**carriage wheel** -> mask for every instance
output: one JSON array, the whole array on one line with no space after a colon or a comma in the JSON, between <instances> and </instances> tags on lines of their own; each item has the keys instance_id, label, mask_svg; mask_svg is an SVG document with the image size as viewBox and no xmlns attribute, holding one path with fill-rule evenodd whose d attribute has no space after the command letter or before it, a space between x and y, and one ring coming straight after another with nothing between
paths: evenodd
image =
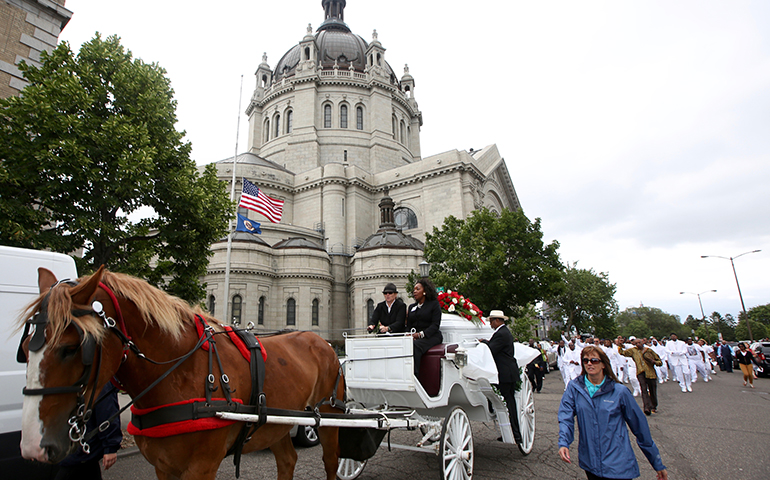
<instances>
[{"instance_id":1,"label":"carriage wheel","mask_svg":"<svg viewBox=\"0 0 770 480\"><path fill-rule=\"evenodd\" d=\"M472 478L474 455L471 425L467 415L461 407L455 407L449 414L443 424L439 449L441 473L441 480L459 480Z\"/></svg>"},{"instance_id":2,"label":"carriage wheel","mask_svg":"<svg viewBox=\"0 0 770 480\"><path fill-rule=\"evenodd\" d=\"M337 475L337 480L353 480L359 477L366 465L367 461L362 462L347 458L340 458L338 466Z\"/></svg>"},{"instance_id":3,"label":"carriage wheel","mask_svg":"<svg viewBox=\"0 0 770 480\"><path fill-rule=\"evenodd\" d=\"M534 393L532 385L526 376L522 376L522 382L520 390L515 393L516 400L519 418L520 432L523 441L517 445L522 454L527 455L531 452L533 447L535 434L535 416Z\"/></svg>"}]
</instances>

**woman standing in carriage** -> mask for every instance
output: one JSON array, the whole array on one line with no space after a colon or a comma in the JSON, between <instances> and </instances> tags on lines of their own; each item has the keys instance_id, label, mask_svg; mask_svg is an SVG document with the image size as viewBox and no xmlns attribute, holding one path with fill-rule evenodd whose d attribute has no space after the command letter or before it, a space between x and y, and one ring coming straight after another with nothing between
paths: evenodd
<instances>
[{"instance_id":1,"label":"woman standing in carriage","mask_svg":"<svg viewBox=\"0 0 770 480\"><path fill-rule=\"evenodd\" d=\"M428 278L421 278L415 283L412 295L415 301L407 308L406 319L406 330L400 330L400 325L391 325L392 331L404 331L408 332L414 329L413 337L414 375L418 377L422 355L435 345L442 343L443 337L440 331L441 317L441 309L436 288Z\"/></svg>"}]
</instances>

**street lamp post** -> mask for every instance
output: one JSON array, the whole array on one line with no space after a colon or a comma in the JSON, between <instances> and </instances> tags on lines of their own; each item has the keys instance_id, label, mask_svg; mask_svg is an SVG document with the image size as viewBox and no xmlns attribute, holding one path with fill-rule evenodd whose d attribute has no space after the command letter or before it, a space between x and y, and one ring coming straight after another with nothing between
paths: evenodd
<instances>
[{"instance_id":1,"label":"street lamp post","mask_svg":"<svg viewBox=\"0 0 770 480\"><path fill-rule=\"evenodd\" d=\"M715 292L718 290L712 289L712 290L708 290L700 293L686 292L683 291L679 293L682 294L693 294L697 296L702 315L702 320L705 325L705 315L702 304L701 298L700 296L705 293ZM721 332L718 324L717 323L719 337L720 341L722 339Z\"/></svg>"},{"instance_id":2,"label":"street lamp post","mask_svg":"<svg viewBox=\"0 0 770 480\"><path fill-rule=\"evenodd\" d=\"M761 252L762 251L758 249L753 251L745 252L734 257L727 257L710 255L702 255L701 258L717 258L728 259L731 263L735 278L744 317L746 319L749 336L752 343L754 341L749 319L746 313L745 306L737 276L736 270L734 264L734 260L744 255Z\"/></svg>"}]
</instances>

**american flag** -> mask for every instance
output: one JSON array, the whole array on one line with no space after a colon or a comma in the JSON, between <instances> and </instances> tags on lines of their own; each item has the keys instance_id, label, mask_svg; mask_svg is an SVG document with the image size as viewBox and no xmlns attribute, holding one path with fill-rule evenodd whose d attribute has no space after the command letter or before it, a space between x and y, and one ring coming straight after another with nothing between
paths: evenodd
<instances>
[{"instance_id":1,"label":"american flag","mask_svg":"<svg viewBox=\"0 0 770 480\"><path fill-rule=\"evenodd\" d=\"M242 195L240 200L239 207L243 207L256 212L260 213L269 219L272 223L279 223L282 217L282 212L284 201L271 198L265 194L255 185L244 178L243 183Z\"/></svg>"}]
</instances>

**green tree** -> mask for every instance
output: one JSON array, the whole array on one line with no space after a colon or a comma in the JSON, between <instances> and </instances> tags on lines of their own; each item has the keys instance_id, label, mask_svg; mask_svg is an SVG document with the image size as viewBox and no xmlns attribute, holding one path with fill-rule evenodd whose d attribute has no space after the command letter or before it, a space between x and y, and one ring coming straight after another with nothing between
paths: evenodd
<instances>
[{"instance_id":1,"label":"green tree","mask_svg":"<svg viewBox=\"0 0 770 480\"><path fill-rule=\"evenodd\" d=\"M435 284L457 291L469 298L486 313L493 309L502 309L510 316L520 316L527 306L554 295L561 286L561 274L563 267L559 260L557 251L559 244L555 241L546 245L543 241L539 218L532 222L519 210L504 209L499 215L485 208L473 212L465 221L452 216L445 219L441 229L434 227L432 233L427 233L424 254L426 260L432 264L431 277Z\"/></svg>"},{"instance_id":2,"label":"green tree","mask_svg":"<svg viewBox=\"0 0 770 480\"><path fill-rule=\"evenodd\" d=\"M658 338L668 337L671 333L675 333L680 337L686 337L691 335L691 329L680 322L678 316L667 313L658 308L643 306L637 307L630 307L619 313L616 318L620 334L627 337L631 335L641 336L635 333L638 328L638 324L634 324L635 321L640 321L649 328L649 333L643 336L654 336Z\"/></svg>"},{"instance_id":3,"label":"green tree","mask_svg":"<svg viewBox=\"0 0 770 480\"><path fill-rule=\"evenodd\" d=\"M523 343L526 343L529 339L534 337L534 333L539 322L537 311L533 305L529 305L524 308L518 309L518 314L515 316L510 318L510 329L514 338Z\"/></svg>"},{"instance_id":4,"label":"green tree","mask_svg":"<svg viewBox=\"0 0 770 480\"><path fill-rule=\"evenodd\" d=\"M764 325L758 321L750 320L751 332L754 340L756 341L761 339L767 337L767 331ZM750 338L747 325L745 320L740 320L735 328L735 336L738 341L750 340Z\"/></svg>"},{"instance_id":5,"label":"green tree","mask_svg":"<svg viewBox=\"0 0 770 480\"><path fill-rule=\"evenodd\" d=\"M736 324L734 319L729 313L723 318L720 313L715 311L707 318L709 327L714 329L719 333L721 333L724 340L727 341L736 341L735 328Z\"/></svg>"},{"instance_id":6,"label":"green tree","mask_svg":"<svg viewBox=\"0 0 770 480\"><path fill-rule=\"evenodd\" d=\"M176 103L166 72L156 64L146 64L124 49L117 37L102 38L98 35L83 45L76 56L65 41L49 54L42 53L41 66L19 65L29 83L21 96L0 100L0 244L31 248L45 248L65 253L82 252L82 258L76 258L80 272L86 273L103 264L112 270L137 275L189 301L199 301L205 292L198 278L205 273L212 242L222 237L233 208L224 185L217 180L213 165L200 174L190 156L191 144L183 141L184 133L176 130Z\"/></svg>"},{"instance_id":7,"label":"green tree","mask_svg":"<svg viewBox=\"0 0 770 480\"><path fill-rule=\"evenodd\" d=\"M770 304L756 306L748 310L747 313L750 319L763 324L767 326L770 325Z\"/></svg>"},{"instance_id":8,"label":"green tree","mask_svg":"<svg viewBox=\"0 0 770 480\"><path fill-rule=\"evenodd\" d=\"M553 315L558 318L563 318L566 330L571 331L573 326L580 333L590 332L601 338L610 338L616 335L617 329L614 318L619 310L614 297L616 290L616 284L610 283L607 273L596 273L591 269L578 269L575 264L567 266L563 276L564 286L559 294L548 300L549 305L553 308Z\"/></svg>"}]
</instances>

